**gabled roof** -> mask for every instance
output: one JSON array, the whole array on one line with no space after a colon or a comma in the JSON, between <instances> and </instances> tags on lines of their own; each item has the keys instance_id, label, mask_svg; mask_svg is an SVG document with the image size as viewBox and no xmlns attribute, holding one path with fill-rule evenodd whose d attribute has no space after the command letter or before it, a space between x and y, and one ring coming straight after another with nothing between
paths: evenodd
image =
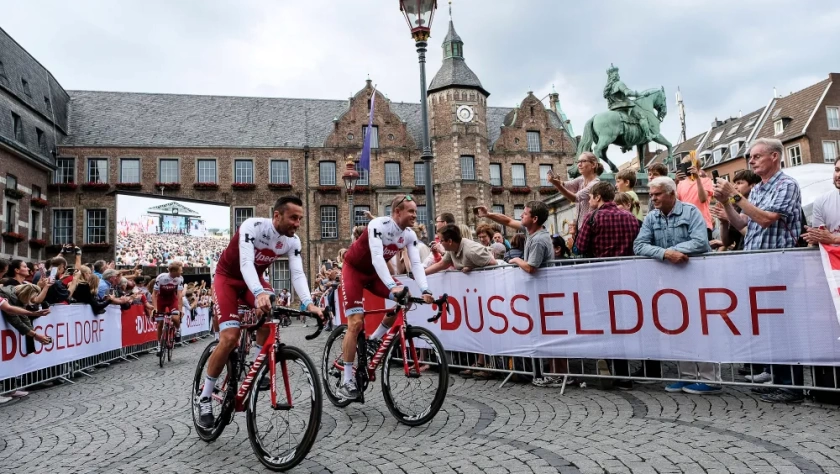
<instances>
[{"instance_id":1,"label":"gabled roof","mask_svg":"<svg viewBox=\"0 0 840 474\"><path fill-rule=\"evenodd\" d=\"M716 163L711 161L707 161L704 167L714 166L738 157L743 156L749 136L753 133L755 128L760 125L758 122L766 107L762 107L739 118L727 120L722 124L710 130L701 150L698 149L698 154L707 151L714 153L714 149L723 148L723 152L720 160ZM733 155L730 146L735 143L740 143L740 145Z\"/></svg>"},{"instance_id":2,"label":"gabled roof","mask_svg":"<svg viewBox=\"0 0 840 474\"><path fill-rule=\"evenodd\" d=\"M60 145L68 146L169 147L199 147L244 148L323 146L328 136L334 129L333 119L348 111L348 100L338 100L241 97L85 91L70 91L70 133ZM421 104L390 102L390 109L406 122L407 128L419 147L422 142ZM498 138L503 121L510 108L487 107L488 137L491 143Z\"/></svg>"},{"instance_id":3,"label":"gabled roof","mask_svg":"<svg viewBox=\"0 0 840 474\"><path fill-rule=\"evenodd\" d=\"M766 137L779 139L783 142L799 137L805 133L805 128L814 110L819 104L820 100L831 83L831 79L826 79L787 96L776 98L768 109L767 115L756 137ZM785 125L784 132L779 135L775 135L774 128L774 122L783 118L790 119Z\"/></svg>"}]
</instances>

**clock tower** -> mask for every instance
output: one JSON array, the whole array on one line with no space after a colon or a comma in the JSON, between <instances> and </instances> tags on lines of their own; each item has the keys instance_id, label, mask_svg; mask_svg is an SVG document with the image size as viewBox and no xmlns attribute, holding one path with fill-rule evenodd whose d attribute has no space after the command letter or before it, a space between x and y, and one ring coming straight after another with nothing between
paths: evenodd
<instances>
[{"instance_id":1,"label":"clock tower","mask_svg":"<svg viewBox=\"0 0 840 474\"><path fill-rule=\"evenodd\" d=\"M432 148L435 157L434 176L437 213L450 212L454 214L457 222L473 226L476 222L471 208L477 205L489 202L489 148L487 118L487 99L489 95L474 72L466 64L463 53L463 41L457 33L450 17L448 33L443 42L443 63L428 87L428 100ZM441 202L440 196L449 196Z\"/></svg>"}]
</instances>

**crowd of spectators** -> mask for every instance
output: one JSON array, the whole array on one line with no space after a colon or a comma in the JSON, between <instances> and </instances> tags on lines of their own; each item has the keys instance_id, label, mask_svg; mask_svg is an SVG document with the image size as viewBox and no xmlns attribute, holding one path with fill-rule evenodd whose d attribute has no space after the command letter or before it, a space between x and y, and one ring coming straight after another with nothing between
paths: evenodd
<instances>
[{"instance_id":1,"label":"crowd of spectators","mask_svg":"<svg viewBox=\"0 0 840 474\"><path fill-rule=\"evenodd\" d=\"M165 266L174 261L179 261L188 267L209 267L213 262L217 261L221 253L229 243L228 239L212 237L203 237L183 234L128 233L117 237L116 252L116 265L132 266L138 264L145 266Z\"/></svg>"}]
</instances>

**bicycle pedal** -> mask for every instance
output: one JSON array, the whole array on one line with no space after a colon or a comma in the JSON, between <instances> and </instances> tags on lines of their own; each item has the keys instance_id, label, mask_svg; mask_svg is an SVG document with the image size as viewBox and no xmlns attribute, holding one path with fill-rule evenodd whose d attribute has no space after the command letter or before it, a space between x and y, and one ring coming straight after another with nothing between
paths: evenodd
<instances>
[{"instance_id":1,"label":"bicycle pedal","mask_svg":"<svg viewBox=\"0 0 840 474\"><path fill-rule=\"evenodd\" d=\"M410 378L420 378L421 374L420 372L415 369L411 368L413 369L410 369L407 377Z\"/></svg>"},{"instance_id":2,"label":"bicycle pedal","mask_svg":"<svg viewBox=\"0 0 840 474\"><path fill-rule=\"evenodd\" d=\"M275 411L287 411L292 409L292 405L287 403L281 403L279 402L272 407Z\"/></svg>"}]
</instances>

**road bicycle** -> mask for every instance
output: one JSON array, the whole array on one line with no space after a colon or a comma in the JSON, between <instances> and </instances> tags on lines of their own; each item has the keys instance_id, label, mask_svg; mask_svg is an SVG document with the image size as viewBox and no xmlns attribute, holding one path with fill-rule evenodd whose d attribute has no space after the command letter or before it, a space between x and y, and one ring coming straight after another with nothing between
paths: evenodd
<instances>
[{"instance_id":1,"label":"road bicycle","mask_svg":"<svg viewBox=\"0 0 840 474\"><path fill-rule=\"evenodd\" d=\"M177 310L171 311L167 310L163 316L163 325L160 337L158 341L159 344L158 349L159 365L162 369L166 358L171 363L173 349L175 344L176 330L174 325L171 320L172 314L181 314Z\"/></svg>"},{"instance_id":2,"label":"road bicycle","mask_svg":"<svg viewBox=\"0 0 840 474\"><path fill-rule=\"evenodd\" d=\"M285 471L297 465L305 458L315 441L320 424L322 409L321 389L316 366L302 349L282 343L277 329L283 316L298 316L313 317L318 322L316 332L306 336L307 341L316 338L323 330L323 322L314 314L283 307L274 307L269 318L263 316L253 324L242 324L240 344L230 355L214 387L212 398L215 423L211 429L204 429L199 424L199 399L204 387L207 361L219 342L211 342L201 356L196 369L192 392L193 418L195 429L201 439L209 442L218 438L237 412L246 411L247 431L253 451L264 466L275 471ZM246 346L250 345L251 332L259 328L268 323L270 330L267 340L246 374L245 364ZM268 390L257 387L267 376Z\"/></svg>"},{"instance_id":3,"label":"road bicycle","mask_svg":"<svg viewBox=\"0 0 840 474\"><path fill-rule=\"evenodd\" d=\"M372 382L376 380L376 370L381 363L381 388L386 405L393 416L402 423L411 426L417 426L427 423L437 414L443 404L449 384L448 364L443 346L437 337L425 327L409 325L406 318L412 304L425 304L424 299L409 297L407 288L395 296L396 306L389 309L365 311L364 316L380 314L387 316L398 316L368 360L369 343L362 330L357 339L357 358L354 370L359 396L355 401L340 396L339 389L343 381L344 364L342 348L347 325L338 326L327 339L323 354L321 370L326 397L337 407L345 407L353 401L364 403L364 393ZM436 322L448 308L448 295L444 295L434 302L439 311L428 322Z\"/></svg>"}]
</instances>

